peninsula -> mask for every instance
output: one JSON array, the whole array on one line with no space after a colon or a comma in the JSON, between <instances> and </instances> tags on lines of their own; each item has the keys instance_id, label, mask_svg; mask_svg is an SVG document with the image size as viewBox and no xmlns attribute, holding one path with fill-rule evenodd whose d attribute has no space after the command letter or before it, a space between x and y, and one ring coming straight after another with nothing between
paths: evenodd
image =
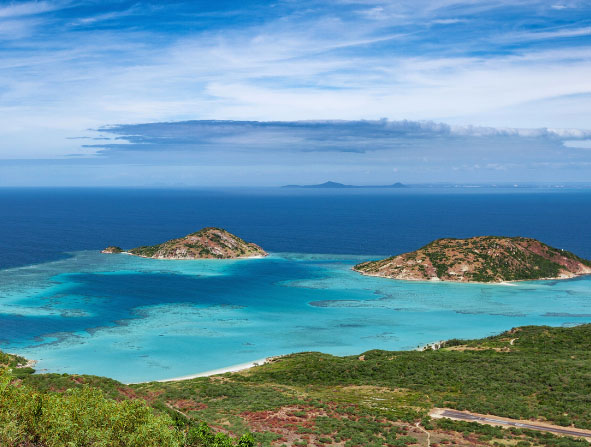
<instances>
[{"instance_id":1,"label":"peninsula","mask_svg":"<svg viewBox=\"0 0 591 447\"><path fill-rule=\"evenodd\" d=\"M267 254L261 247L253 243L249 243L221 228L207 227L183 237L167 241L160 244L149 246L141 246L125 251L115 246L110 246L104 249L101 253L124 253L146 258L182 260L203 259L226 259L249 258L266 256Z\"/></svg>"},{"instance_id":2,"label":"peninsula","mask_svg":"<svg viewBox=\"0 0 591 447\"><path fill-rule=\"evenodd\" d=\"M354 270L365 275L407 280L497 283L509 281L548 279L564 279L582 275L591 274L591 261L583 259L568 251L551 247L535 239L520 237L479 236L466 239L445 238L436 240L413 252L403 254L376 261L364 262L353 267Z\"/></svg>"}]
</instances>

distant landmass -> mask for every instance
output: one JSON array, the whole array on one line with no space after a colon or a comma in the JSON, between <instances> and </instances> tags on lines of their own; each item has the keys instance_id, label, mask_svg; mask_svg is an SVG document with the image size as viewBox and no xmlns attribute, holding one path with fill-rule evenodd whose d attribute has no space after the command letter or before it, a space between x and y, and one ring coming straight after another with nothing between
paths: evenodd
<instances>
[{"instance_id":1,"label":"distant landmass","mask_svg":"<svg viewBox=\"0 0 591 447\"><path fill-rule=\"evenodd\" d=\"M327 181L327 182L319 184L309 185L286 185L282 188L320 188L331 189L354 188L406 188L407 186L403 184L398 182L393 184L387 185L349 185L331 181Z\"/></svg>"},{"instance_id":2,"label":"distant landmass","mask_svg":"<svg viewBox=\"0 0 591 447\"><path fill-rule=\"evenodd\" d=\"M351 185L330 181L324 183L308 185L286 185L281 188L325 188L329 189L350 188L392 188L433 189L437 188L470 189L488 188L501 189L587 189L591 188L591 184L577 183L566 183L562 184L550 183L479 183L462 184L441 182L437 183L420 183L404 184L399 182L387 185Z\"/></svg>"},{"instance_id":3,"label":"distant landmass","mask_svg":"<svg viewBox=\"0 0 591 447\"><path fill-rule=\"evenodd\" d=\"M466 282L496 282L544 279L564 279L582 275L591 274L591 262L567 251L551 247L535 239L520 237L481 236L465 239L444 238L434 241L416 251L395 256L386 259L358 264L353 269L365 275L385 277L394 279Z\"/></svg>"},{"instance_id":4,"label":"distant landmass","mask_svg":"<svg viewBox=\"0 0 591 447\"><path fill-rule=\"evenodd\" d=\"M110 246L104 249L102 253L111 254L124 253L146 258L183 260L200 259L225 259L248 258L266 256L267 254L261 247L253 243L249 243L221 228L208 227L180 238L170 240L163 243L151 246L142 246L126 251L116 246Z\"/></svg>"}]
</instances>

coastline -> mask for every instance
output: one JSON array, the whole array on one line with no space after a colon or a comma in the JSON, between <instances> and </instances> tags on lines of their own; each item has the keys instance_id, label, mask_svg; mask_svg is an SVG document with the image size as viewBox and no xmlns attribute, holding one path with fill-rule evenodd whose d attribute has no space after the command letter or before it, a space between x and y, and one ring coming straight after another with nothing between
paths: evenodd
<instances>
[{"instance_id":1,"label":"coastline","mask_svg":"<svg viewBox=\"0 0 591 447\"><path fill-rule=\"evenodd\" d=\"M291 354L287 354L270 356L247 362L187 375L163 379L145 380L133 382L122 381L118 379L114 379L125 385L131 385L155 383L180 382L193 379L246 371L250 369L277 361L284 357L294 354L304 353L307 351L298 351ZM448 338L422 344L413 348L403 349L399 351L417 351L422 352L430 350L440 350L452 338ZM36 360L25 358L27 360L25 364L18 366L17 369L28 368L33 368L39 362ZM32 374L51 374L51 371L43 370L35 370ZM513 329L504 329L491 335L496 336ZM579 322L573 326L578 326L587 324L591 324L586 322ZM363 357L363 354L349 354L349 356L359 356ZM482 339L486 338L486 334L477 338ZM12 355L18 356L21 354L11 353L6 353ZM66 373L73 375L82 374L84 373ZM109 375L103 375L102 377L113 378ZM514 338L510 343L513 346Z\"/></svg>"},{"instance_id":2,"label":"coastline","mask_svg":"<svg viewBox=\"0 0 591 447\"><path fill-rule=\"evenodd\" d=\"M381 278L398 281L434 283L466 284L496 285L509 286L515 286L521 282L550 281L560 281L573 279L587 276L591 276L591 273L584 273L574 274L567 276L554 277L531 279L523 279L507 281L508 280L484 282L480 281L461 281L443 280L437 277L431 279L417 278L398 278L376 274L363 272L352 267L351 270L361 275L369 277Z\"/></svg>"},{"instance_id":3,"label":"coastline","mask_svg":"<svg viewBox=\"0 0 591 447\"><path fill-rule=\"evenodd\" d=\"M166 382L175 382L193 379L195 378L206 377L228 373L238 372L250 369L254 367L269 363L281 356L272 356L249 362L227 366L222 368L211 370L189 375L171 378L150 381L140 382L126 383L127 385L131 384L135 384L155 382L165 383Z\"/></svg>"},{"instance_id":4,"label":"coastline","mask_svg":"<svg viewBox=\"0 0 591 447\"><path fill-rule=\"evenodd\" d=\"M240 260L259 259L263 259L269 256L269 252L264 255L243 256L228 258L213 258L215 257L207 258L181 258L151 257L139 255L127 251L123 251L119 253L107 253L103 251L100 251L101 254L118 254L131 256L144 259L160 260L181 261L200 261L223 260Z\"/></svg>"}]
</instances>

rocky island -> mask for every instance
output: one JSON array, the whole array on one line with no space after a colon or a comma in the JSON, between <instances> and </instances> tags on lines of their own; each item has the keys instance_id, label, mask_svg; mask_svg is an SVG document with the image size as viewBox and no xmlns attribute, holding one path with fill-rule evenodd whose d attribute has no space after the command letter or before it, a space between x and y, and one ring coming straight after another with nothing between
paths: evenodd
<instances>
[{"instance_id":1,"label":"rocky island","mask_svg":"<svg viewBox=\"0 0 591 447\"><path fill-rule=\"evenodd\" d=\"M466 239L445 238L436 240L413 252L407 253L381 260L361 263L352 268L365 275L407 280L432 281L476 282L495 283L510 281L546 279L564 279L582 275L591 274L591 261L583 259L568 251L551 247L535 239L520 237L479 236Z\"/></svg>"},{"instance_id":2,"label":"rocky island","mask_svg":"<svg viewBox=\"0 0 591 447\"><path fill-rule=\"evenodd\" d=\"M124 253L147 258L180 260L203 259L231 259L261 257L268 255L261 247L253 243L249 243L221 228L208 227L180 238L170 240L160 244L149 246L140 246L124 252L119 247L111 246L104 249L101 253Z\"/></svg>"}]
</instances>

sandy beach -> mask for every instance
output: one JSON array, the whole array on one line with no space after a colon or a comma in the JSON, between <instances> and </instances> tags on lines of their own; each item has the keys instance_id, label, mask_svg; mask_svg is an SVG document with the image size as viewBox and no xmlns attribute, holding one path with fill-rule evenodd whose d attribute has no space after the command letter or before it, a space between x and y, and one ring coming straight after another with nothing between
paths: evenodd
<instances>
[{"instance_id":1,"label":"sandy beach","mask_svg":"<svg viewBox=\"0 0 591 447\"><path fill-rule=\"evenodd\" d=\"M156 382L171 382L187 380L201 377L205 377L233 372L237 372L249 369L256 366L263 365L275 357L268 357L265 358L245 363L233 365L226 367L218 369L203 372L191 375L159 380Z\"/></svg>"}]
</instances>

